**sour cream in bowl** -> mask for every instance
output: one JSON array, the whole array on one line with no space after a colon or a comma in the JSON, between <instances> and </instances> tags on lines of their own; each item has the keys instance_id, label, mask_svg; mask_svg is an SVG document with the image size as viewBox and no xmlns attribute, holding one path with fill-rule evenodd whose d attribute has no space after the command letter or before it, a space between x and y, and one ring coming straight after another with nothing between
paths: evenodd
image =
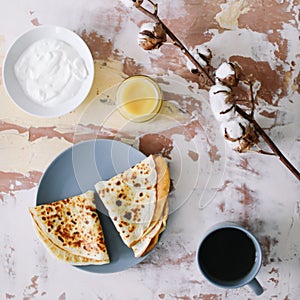
<instances>
[{"instance_id":1,"label":"sour cream in bowl","mask_svg":"<svg viewBox=\"0 0 300 300\"><path fill-rule=\"evenodd\" d=\"M63 115L73 110L84 101L90 90L94 79L94 63L90 50L82 39L75 33L65 28L54 26L40 26L25 33L18 38L9 49L4 60L3 69L3 81L8 94L13 101L23 110L33 115L41 117L55 117Z\"/></svg>"}]
</instances>

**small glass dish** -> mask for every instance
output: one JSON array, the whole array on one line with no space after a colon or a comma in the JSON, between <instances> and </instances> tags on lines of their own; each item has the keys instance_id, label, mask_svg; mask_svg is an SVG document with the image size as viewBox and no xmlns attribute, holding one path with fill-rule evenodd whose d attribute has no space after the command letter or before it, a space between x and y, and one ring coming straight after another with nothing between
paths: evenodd
<instances>
[{"instance_id":1,"label":"small glass dish","mask_svg":"<svg viewBox=\"0 0 300 300\"><path fill-rule=\"evenodd\" d=\"M155 117L159 111L161 107L162 103L162 94L161 90L159 86L154 80L147 76L143 75L136 75L127 78L120 84L117 90L116 94L116 98L118 109L122 116L131 121L136 122L144 122L149 120Z\"/></svg>"}]
</instances>

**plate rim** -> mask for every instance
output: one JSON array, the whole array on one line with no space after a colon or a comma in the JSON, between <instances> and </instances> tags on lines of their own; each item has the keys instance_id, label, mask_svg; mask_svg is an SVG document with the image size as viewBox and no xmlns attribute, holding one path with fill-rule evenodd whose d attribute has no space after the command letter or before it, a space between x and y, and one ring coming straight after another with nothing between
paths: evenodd
<instances>
[{"instance_id":1,"label":"plate rim","mask_svg":"<svg viewBox=\"0 0 300 300\"><path fill-rule=\"evenodd\" d=\"M36 194L35 201L35 205L42 205L44 202L39 202L40 188L47 175L47 171L63 156L69 152L72 157L74 147L79 147L84 145L92 143L93 144L105 142L125 145L127 149L133 149L143 157L147 156L139 150L134 147L133 146L118 140L112 139L103 138L103 139L100 138L96 139L92 139L81 141L77 143L72 145L58 154L48 165L45 170L39 181ZM112 271L107 271L101 272L101 267L105 266L109 266L109 264L99 265L82 265L84 266L70 265L79 269L90 273L103 274L110 274L118 272L124 271L135 266L144 260L152 251L151 251L144 256L139 258L135 258L132 251L132 258L135 262L127 266L113 269ZM105 214L97 209L99 217L103 215L111 221L109 216L105 216ZM47 203L55 202L61 199L57 199ZM68 197L74 194L73 192L69 195L65 196ZM100 218L101 225L104 226L102 221ZM115 233L119 234L114 227ZM94 188L93 193L97 194ZM73 171L75 166L72 166ZM82 194L86 191L81 191Z\"/></svg>"}]
</instances>

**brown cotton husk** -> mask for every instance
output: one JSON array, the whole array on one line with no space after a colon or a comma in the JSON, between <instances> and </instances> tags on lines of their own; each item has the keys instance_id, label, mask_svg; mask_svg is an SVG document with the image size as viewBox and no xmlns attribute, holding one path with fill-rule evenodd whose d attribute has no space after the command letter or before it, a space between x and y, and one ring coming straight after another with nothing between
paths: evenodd
<instances>
[{"instance_id":1,"label":"brown cotton husk","mask_svg":"<svg viewBox=\"0 0 300 300\"><path fill-rule=\"evenodd\" d=\"M139 32L139 45L145 50L147 50L158 49L167 39L166 33L161 23L155 23L151 29L150 31L149 28L143 29L143 25L142 27L142 31Z\"/></svg>"}]
</instances>

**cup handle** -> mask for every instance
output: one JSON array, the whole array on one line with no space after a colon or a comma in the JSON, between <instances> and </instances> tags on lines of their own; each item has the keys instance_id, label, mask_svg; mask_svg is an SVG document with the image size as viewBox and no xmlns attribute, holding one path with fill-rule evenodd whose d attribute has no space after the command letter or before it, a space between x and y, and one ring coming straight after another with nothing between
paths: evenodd
<instances>
[{"instance_id":1,"label":"cup handle","mask_svg":"<svg viewBox=\"0 0 300 300\"><path fill-rule=\"evenodd\" d=\"M248 283L251 288L255 293L256 295L260 295L264 292L263 288L256 278L253 279Z\"/></svg>"}]
</instances>

